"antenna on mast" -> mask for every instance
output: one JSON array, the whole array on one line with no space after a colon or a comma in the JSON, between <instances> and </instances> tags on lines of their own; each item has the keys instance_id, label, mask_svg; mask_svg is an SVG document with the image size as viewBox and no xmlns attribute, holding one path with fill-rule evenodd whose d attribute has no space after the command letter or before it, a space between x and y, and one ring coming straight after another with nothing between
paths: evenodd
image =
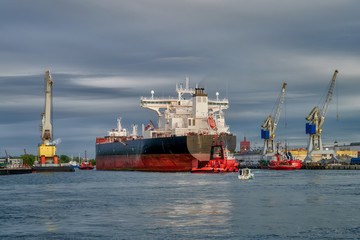
<instances>
[{"instance_id":1,"label":"antenna on mast","mask_svg":"<svg viewBox=\"0 0 360 240\"><path fill-rule=\"evenodd\" d=\"M153 99L154 95L154 90L151 90L151 95L152 95L151 99Z\"/></svg>"}]
</instances>

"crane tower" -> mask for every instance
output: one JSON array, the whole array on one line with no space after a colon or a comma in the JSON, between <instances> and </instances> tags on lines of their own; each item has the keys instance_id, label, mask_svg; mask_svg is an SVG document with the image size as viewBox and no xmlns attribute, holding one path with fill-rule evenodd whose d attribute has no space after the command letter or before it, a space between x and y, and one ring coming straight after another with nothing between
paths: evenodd
<instances>
[{"instance_id":1,"label":"crane tower","mask_svg":"<svg viewBox=\"0 0 360 240\"><path fill-rule=\"evenodd\" d=\"M309 123L306 123L306 134L310 135L307 150L307 155L304 161L312 161L312 154L332 155L336 159L335 152L332 150L324 150L323 148L321 135L322 131L321 127L323 126L328 108L331 100L332 96L334 90L336 77L339 71L335 69L325 101L321 109L319 106L314 107L310 113L305 119L309 121Z\"/></svg>"},{"instance_id":2,"label":"crane tower","mask_svg":"<svg viewBox=\"0 0 360 240\"><path fill-rule=\"evenodd\" d=\"M43 165L47 163L51 163L58 164L58 156L56 156L56 149L55 144L50 142L53 137L52 128L51 118L52 102L52 88L53 84L52 78L50 74L50 69L45 72L44 84L45 90L45 107L44 111L41 115L41 125L40 123L41 139L42 143L38 147L38 156L41 160L41 164Z\"/></svg>"},{"instance_id":3,"label":"crane tower","mask_svg":"<svg viewBox=\"0 0 360 240\"><path fill-rule=\"evenodd\" d=\"M270 114L265 121L261 126L264 129L261 129L261 136L264 140L263 155L264 159L271 157L275 154L275 148L274 143L275 133L278 123L285 95L285 88L287 84L288 83L284 82L282 87L274 117Z\"/></svg>"}]
</instances>

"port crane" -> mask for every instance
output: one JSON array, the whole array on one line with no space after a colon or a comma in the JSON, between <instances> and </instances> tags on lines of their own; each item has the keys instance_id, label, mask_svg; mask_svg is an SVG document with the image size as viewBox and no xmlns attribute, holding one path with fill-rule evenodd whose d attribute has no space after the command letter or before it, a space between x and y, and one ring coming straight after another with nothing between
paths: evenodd
<instances>
[{"instance_id":1,"label":"port crane","mask_svg":"<svg viewBox=\"0 0 360 240\"><path fill-rule=\"evenodd\" d=\"M336 158L334 151L330 150L324 150L323 148L321 135L322 131L321 127L323 126L328 108L331 101L335 85L336 77L339 71L335 69L326 98L321 109L319 106L314 107L308 116L305 119L310 122L306 124L306 134L310 135L307 150L307 155L304 161L312 161L312 154L316 153L317 154L329 154Z\"/></svg>"},{"instance_id":2,"label":"port crane","mask_svg":"<svg viewBox=\"0 0 360 240\"><path fill-rule=\"evenodd\" d=\"M285 95L285 88L287 84L288 83L284 82L281 90L277 105L277 106L274 117L273 115L269 115L265 121L261 126L264 129L261 129L261 138L264 139L263 156L265 161L266 158L274 156L275 152L275 148L274 143L275 133L278 123Z\"/></svg>"},{"instance_id":3,"label":"port crane","mask_svg":"<svg viewBox=\"0 0 360 240\"><path fill-rule=\"evenodd\" d=\"M58 156L56 156L56 149L55 144L51 143L51 139L53 138L52 127L51 115L52 105L52 87L54 84L49 70L47 70L44 75L45 75L44 79L45 103L45 107L44 111L41 115L41 122L40 127L42 144L38 146L38 156L41 160L41 166L47 163L51 163L58 164Z\"/></svg>"}]
</instances>

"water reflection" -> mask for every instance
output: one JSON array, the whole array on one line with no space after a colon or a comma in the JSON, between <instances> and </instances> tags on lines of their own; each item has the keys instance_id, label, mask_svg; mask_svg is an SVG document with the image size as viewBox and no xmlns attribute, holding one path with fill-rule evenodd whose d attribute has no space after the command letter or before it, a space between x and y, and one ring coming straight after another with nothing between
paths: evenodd
<instances>
[{"instance_id":1,"label":"water reflection","mask_svg":"<svg viewBox=\"0 0 360 240\"><path fill-rule=\"evenodd\" d=\"M44 188L42 192L42 197L40 205L43 207L44 211L41 211L40 220L41 223L45 228L48 232L51 232L59 229L59 227L56 222L55 223L57 214L49 214L48 210L52 209L54 210L58 208L59 206L57 205L58 197L56 197L56 185L52 184L46 184L41 186L45 187Z\"/></svg>"},{"instance_id":2,"label":"water reflection","mask_svg":"<svg viewBox=\"0 0 360 240\"><path fill-rule=\"evenodd\" d=\"M232 233L230 229L225 227L231 222L231 217L233 209L232 201L226 192L226 187L229 183L223 179L203 177L199 176L197 180L186 178L179 179L171 186L176 187L176 191L179 195L172 195L154 204L151 210L145 212L145 215L151 218L156 228L165 229L172 232L184 234L187 232L192 232L196 231L197 234L213 234L221 236L227 235ZM188 194L190 190L193 194Z\"/></svg>"}]
</instances>

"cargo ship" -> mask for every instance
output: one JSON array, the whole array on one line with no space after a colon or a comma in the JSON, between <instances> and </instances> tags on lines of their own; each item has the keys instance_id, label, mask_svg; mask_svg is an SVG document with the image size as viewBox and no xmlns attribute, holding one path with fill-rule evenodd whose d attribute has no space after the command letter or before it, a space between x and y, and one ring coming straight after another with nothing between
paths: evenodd
<instances>
[{"instance_id":1,"label":"cargo ship","mask_svg":"<svg viewBox=\"0 0 360 240\"><path fill-rule=\"evenodd\" d=\"M117 122L117 128L109 131L107 136L103 137L97 137L96 142L96 164L97 170L126 170L149 171L174 172L191 171L191 169L201 166L203 161L209 161L212 144L216 141L216 136L230 152L234 152L236 145L236 136L229 132L229 127L225 123L225 118L223 110L228 109L229 105L228 99L219 99L219 93L216 93L216 99L213 100L209 99L203 88L196 87L195 89L189 88L189 78L186 78L185 86L182 84L176 84L176 91L179 95L175 98L155 98L153 89L151 92L151 97L141 97L140 102L142 108L145 108L156 112L158 117L157 126L151 121L146 126L142 124L142 135L138 136L138 126L133 123L131 134L126 128L122 128L120 117ZM210 122L216 124L215 128L210 127Z\"/></svg>"}]
</instances>

